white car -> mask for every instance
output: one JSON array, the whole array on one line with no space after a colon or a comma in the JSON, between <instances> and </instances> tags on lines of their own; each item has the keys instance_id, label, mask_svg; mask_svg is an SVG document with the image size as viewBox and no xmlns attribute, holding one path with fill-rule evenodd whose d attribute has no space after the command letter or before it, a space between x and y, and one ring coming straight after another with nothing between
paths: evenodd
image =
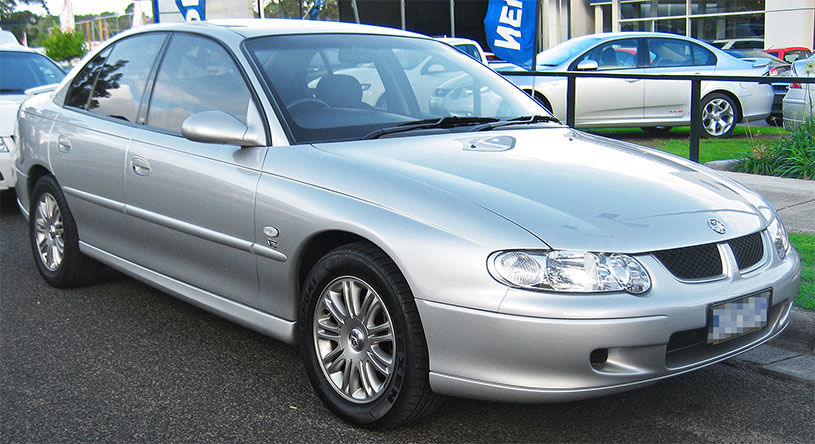
<instances>
[{"instance_id":1,"label":"white car","mask_svg":"<svg viewBox=\"0 0 815 444\"><path fill-rule=\"evenodd\" d=\"M751 63L739 60L714 47L693 39L672 34L648 32L619 32L583 36L566 41L537 55L537 71L591 71L627 74L688 74L746 76L760 76L769 74L766 64L756 67ZM577 81L576 92L576 127L642 127L648 131L661 132L676 126L690 125L690 80L649 80L614 78L584 78ZM702 107L703 137L727 137L739 122L765 119L770 114L774 95L771 85L745 82L704 81L702 85ZM534 97L557 117L565 122L567 80L563 77L508 76L509 80Z\"/></svg>"},{"instance_id":2,"label":"white car","mask_svg":"<svg viewBox=\"0 0 815 444\"><path fill-rule=\"evenodd\" d=\"M453 47L485 65L488 65L488 60L486 55L479 43L470 39L454 37L436 37L436 40L438 40L448 44Z\"/></svg>"},{"instance_id":3,"label":"white car","mask_svg":"<svg viewBox=\"0 0 815 444\"><path fill-rule=\"evenodd\" d=\"M783 123L784 129L791 130L799 125L807 118L811 118L815 112L813 108L813 101L812 97L815 92L815 84L808 84L794 83L789 86L788 91L782 102ZM815 77L815 54L806 59L797 61L792 64L791 77Z\"/></svg>"},{"instance_id":4,"label":"white car","mask_svg":"<svg viewBox=\"0 0 815 444\"><path fill-rule=\"evenodd\" d=\"M48 58L26 47L15 44L0 45L0 190L6 190L14 187L13 163L15 152L15 144L12 136L16 119L17 112L21 103L30 97L31 89L50 84L58 84L66 74L55 63ZM3 30L4 35L8 32Z\"/></svg>"}]
</instances>

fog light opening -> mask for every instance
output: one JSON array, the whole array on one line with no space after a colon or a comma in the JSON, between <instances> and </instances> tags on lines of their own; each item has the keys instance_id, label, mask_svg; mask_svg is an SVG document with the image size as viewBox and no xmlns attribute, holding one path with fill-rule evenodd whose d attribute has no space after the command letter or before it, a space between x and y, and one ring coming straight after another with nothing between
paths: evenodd
<instances>
[{"instance_id":1,"label":"fog light opening","mask_svg":"<svg viewBox=\"0 0 815 444\"><path fill-rule=\"evenodd\" d=\"M590 362L592 366L595 370L600 370L606 363L608 359L608 348L602 348L593 350L590 355Z\"/></svg>"}]
</instances>

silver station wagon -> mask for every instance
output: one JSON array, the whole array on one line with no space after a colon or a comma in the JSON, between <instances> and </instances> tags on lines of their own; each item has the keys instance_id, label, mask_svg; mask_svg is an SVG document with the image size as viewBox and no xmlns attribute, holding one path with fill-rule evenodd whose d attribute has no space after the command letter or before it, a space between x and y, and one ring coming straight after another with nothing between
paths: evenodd
<instances>
[{"instance_id":1,"label":"silver station wagon","mask_svg":"<svg viewBox=\"0 0 815 444\"><path fill-rule=\"evenodd\" d=\"M444 395L515 402L564 401L621 392L725 359L773 338L784 329L800 284L800 261L771 205L756 193L695 163L648 148L585 134L562 125L526 94L487 67L444 44L414 33L360 25L292 20L251 20L150 26L119 35L88 56L54 92L33 97L23 104L18 116L17 196L30 225L30 240L36 267L47 282L59 288L88 283L103 263L198 306L298 347L313 388L331 411L352 424L381 427L403 424L430 413ZM454 77L466 83L455 103L457 113L468 103L467 116L453 115L439 103L429 107L435 87Z\"/></svg>"}]
</instances>

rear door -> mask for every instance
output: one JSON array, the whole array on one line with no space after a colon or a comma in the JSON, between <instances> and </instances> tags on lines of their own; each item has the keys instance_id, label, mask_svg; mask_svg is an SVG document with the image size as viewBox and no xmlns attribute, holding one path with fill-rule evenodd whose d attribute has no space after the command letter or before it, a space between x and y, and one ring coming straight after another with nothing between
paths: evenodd
<instances>
[{"instance_id":1,"label":"rear door","mask_svg":"<svg viewBox=\"0 0 815 444\"><path fill-rule=\"evenodd\" d=\"M230 51L214 40L198 35L174 32L159 65L145 117L145 129L133 137L124 168L130 245L129 257L134 262L188 285L252 306L257 306L258 286L255 256L252 250L254 235L254 201L261 167L266 151L265 147L242 148L237 146L193 142L184 138L180 132L182 121L196 112L211 110L224 111L242 121L262 125L255 102L245 80L245 74L239 67Z\"/></svg>"},{"instance_id":2,"label":"rear door","mask_svg":"<svg viewBox=\"0 0 815 444\"><path fill-rule=\"evenodd\" d=\"M167 33L149 33L122 39L93 58L76 76L68 90L63 110L53 129L53 142L50 147L51 162L55 175L62 186L76 222L81 240L118 256L123 256L128 252L124 210L124 170L130 137L140 131L136 122L147 81L163 44L167 37Z\"/></svg>"},{"instance_id":3,"label":"rear door","mask_svg":"<svg viewBox=\"0 0 815 444\"><path fill-rule=\"evenodd\" d=\"M716 56L709 50L701 46L685 40L665 38L647 38L649 53L648 67L644 70L648 74L700 74L707 75L714 74L716 66ZM679 121L683 122L690 121L690 81L684 80L652 80L645 80L644 116L645 120L662 122Z\"/></svg>"}]
</instances>

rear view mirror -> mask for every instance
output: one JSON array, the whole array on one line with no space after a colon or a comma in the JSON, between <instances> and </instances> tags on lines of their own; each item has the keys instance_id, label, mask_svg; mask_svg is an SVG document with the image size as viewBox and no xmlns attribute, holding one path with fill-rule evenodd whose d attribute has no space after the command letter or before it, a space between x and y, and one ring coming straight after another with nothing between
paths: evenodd
<instances>
[{"instance_id":1,"label":"rear view mirror","mask_svg":"<svg viewBox=\"0 0 815 444\"><path fill-rule=\"evenodd\" d=\"M255 125L246 125L230 114L220 111L210 110L196 113L184 120L181 127L182 136L190 140L200 142L243 146L266 146L265 137L262 128Z\"/></svg>"}]
</instances>

